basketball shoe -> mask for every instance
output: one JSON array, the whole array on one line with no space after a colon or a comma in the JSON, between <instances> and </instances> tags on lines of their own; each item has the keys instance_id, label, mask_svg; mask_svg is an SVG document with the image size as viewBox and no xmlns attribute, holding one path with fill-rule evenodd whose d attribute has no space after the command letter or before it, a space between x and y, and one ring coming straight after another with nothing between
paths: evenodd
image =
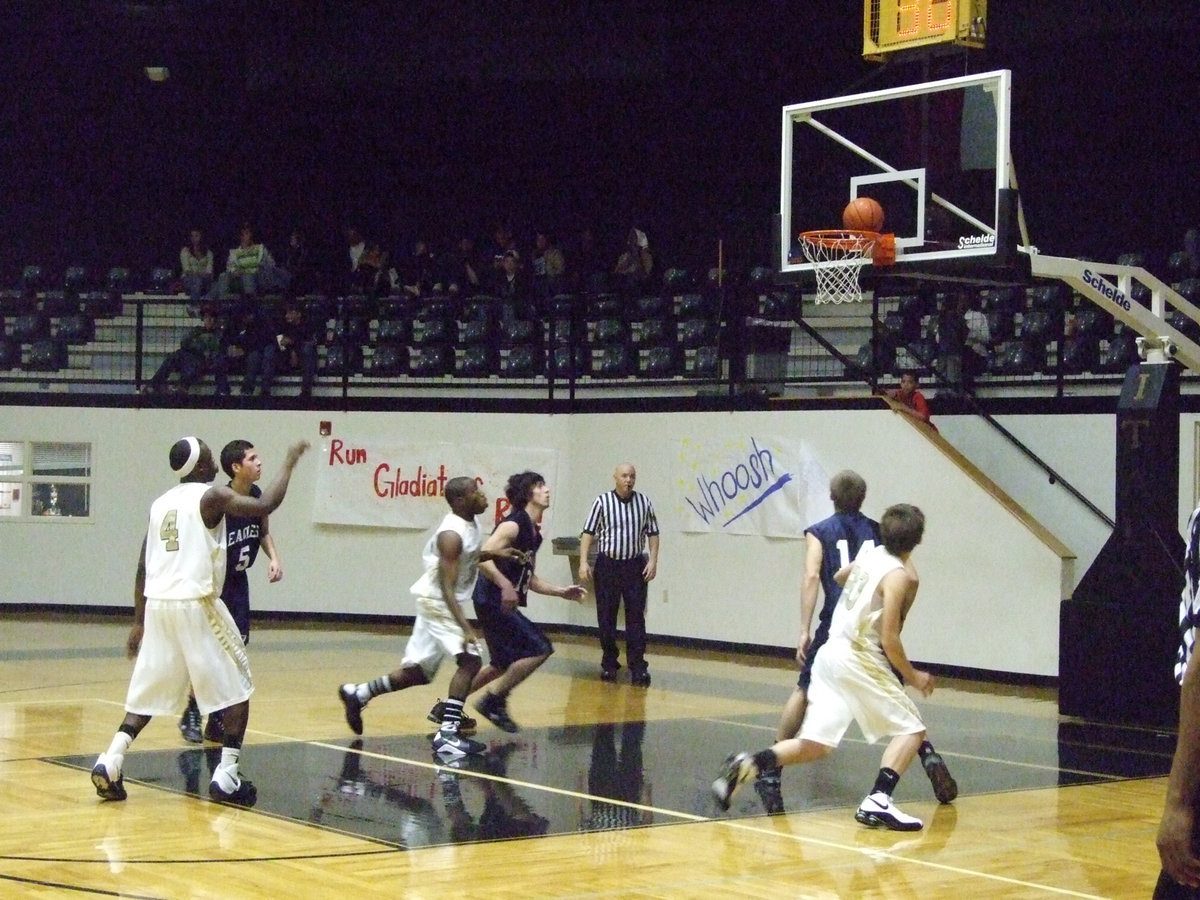
<instances>
[{"instance_id":1,"label":"basketball shoe","mask_svg":"<svg viewBox=\"0 0 1200 900\"><path fill-rule=\"evenodd\" d=\"M730 755L723 764L720 775L712 784L712 791L717 804L722 811L728 811L730 804L730 800L740 785L755 774L755 768L750 754L744 752Z\"/></svg>"},{"instance_id":2,"label":"basketball shoe","mask_svg":"<svg viewBox=\"0 0 1200 900\"><path fill-rule=\"evenodd\" d=\"M455 731L440 729L433 739L432 745L433 749L441 757L461 758L470 755L476 755L484 753L487 749L487 745L464 736Z\"/></svg>"},{"instance_id":3,"label":"basketball shoe","mask_svg":"<svg viewBox=\"0 0 1200 900\"><path fill-rule=\"evenodd\" d=\"M180 731L185 740L190 743L203 743L204 739L201 728L201 715L194 697L190 697L187 706L184 711L178 725Z\"/></svg>"},{"instance_id":4,"label":"basketball shoe","mask_svg":"<svg viewBox=\"0 0 1200 900\"><path fill-rule=\"evenodd\" d=\"M123 801L128 797L123 784L123 776L119 768L111 765L107 753L102 753L98 758L91 772L91 780L96 789L97 794L102 800Z\"/></svg>"},{"instance_id":5,"label":"basketball shoe","mask_svg":"<svg viewBox=\"0 0 1200 900\"><path fill-rule=\"evenodd\" d=\"M519 731L519 727L508 713L506 699L493 693L487 693L484 697L476 706L477 711L498 728L509 733L515 733Z\"/></svg>"},{"instance_id":6,"label":"basketball shoe","mask_svg":"<svg viewBox=\"0 0 1200 900\"><path fill-rule=\"evenodd\" d=\"M881 792L876 792L869 795L860 805L855 814L855 818L859 823L872 827L884 826L890 830L901 831L916 831L924 828L921 820L904 813L893 804L889 796Z\"/></svg>"},{"instance_id":7,"label":"basketball shoe","mask_svg":"<svg viewBox=\"0 0 1200 900\"><path fill-rule=\"evenodd\" d=\"M957 797L958 789L955 779L951 775L942 757L936 752L928 752L921 762L932 784L936 799L943 804L949 804Z\"/></svg>"},{"instance_id":8,"label":"basketball shoe","mask_svg":"<svg viewBox=\"0 0 1200 900\"><path fill-rule=\"evenodd\" d=\"M343 705L346 722L354 734L361 735L363 730L361 711L365 704L359 701L355 684L344 684L339 687L338 694Z\"/></svg>"},{"instance_id":9,"label":"basketball shoe","mask_svg":"<svg viewBox=\"0 0 1200 900\"><path fill-rule=\"evenodd\" d=\"M427 719L432 722L439 724L443 721L445 704L440 698L435 703L427 715ZM463 715L459 724L459 732L465 734L473 734L477 729L477 720L469 716Z\"/></svg>"},{"instance_id":10,"label":"basketball shoe","mask_svg":"<svg viewBox=\"0 0 1200 900\"><path fill-rule=\"evenodd\" d=\"M214 777L209 786L209 796L214 801L247 808L253 807L257 800L257 790L251 782L244 778L240 778L232 791L225 790L220 784L218 778Z\"/></svg>"}]
</instances>

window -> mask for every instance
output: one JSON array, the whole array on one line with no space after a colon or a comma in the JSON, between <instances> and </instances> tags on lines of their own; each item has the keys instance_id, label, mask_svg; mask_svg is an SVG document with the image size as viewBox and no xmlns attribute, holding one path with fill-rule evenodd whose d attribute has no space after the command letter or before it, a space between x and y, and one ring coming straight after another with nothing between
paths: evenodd
<instances>
[{"instance_id":1,"label":"window","mask_svg":"<svg viewBox=\"0 0 1200 900\"><path fill-rule=\"evenodd\" d=\"M70 518L86 518L90 516L91 445L87 443L0 441L0 521L47 517Z\"/></svg>"}]
</instances>

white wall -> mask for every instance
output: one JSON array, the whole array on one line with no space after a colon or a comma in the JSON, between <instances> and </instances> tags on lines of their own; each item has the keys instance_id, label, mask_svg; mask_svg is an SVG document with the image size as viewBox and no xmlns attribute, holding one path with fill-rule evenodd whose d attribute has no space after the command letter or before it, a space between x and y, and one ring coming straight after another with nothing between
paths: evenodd
<instances>
[{"instance_id":1,"label":"white wall","mask_svg":"<svg viewBox=\"0 0 1200 900\"><path fill-rule=\"evenodd\" d=\"M303 436L319 447L318 422L331 419L335 436L400 441L439 441L553 448L559 452L559 468L545 530L547 538L576 534L595 494L611 486L612 467L625 459L637 463L640 488L656 501L664 529L659 578L652 584L649 629L655 634L784 647L796 642L802 551L801 541L680 532L671 507L670 469L680 438L720 438L766 433L805 442L828 475L847 467L860 471L870 485L865 511L877 517L890 502L916 502L929 518L925 541L914 556L922 577L921 595L905 632L910 655L923 662L1038 675L1056 675L1061 568L1057 557L891 411L839 411L545 415L222 411L5 407L0 415L0 439L90 441L95 461L91 520L44 520L0 525L0 570L7 576L1 603L51 603L112 606L130 604L134 566L149 502L171 483L165 453L178 436L195 432L217 447L232 437L246 437L258 444L269 477L290 442ZM411 615L407 586L415 579L421 533L312 524L315 461L307 458L298 468L287 501L271 520L286 565L284 582L267 586L264 574L252 576L254 606L262 611ZM1111 504L1114 417L1098 416L1013 417L1005 423L1089 494ZM593 607L534 597L528 612L544 623L594 626ZM1181 469L1181 527L1191 506L1193 417L1184 417ZM556 582L569 579L568 561L546 547L539 556L539 575ZM1051 530L1074 549L1069 526ZM946 416L939 421L948 436L958 430ZM1003 472L987 472L1008 490ZM1091 560L1079 559L1077 576Z\"/></svg>"}]
</instances>

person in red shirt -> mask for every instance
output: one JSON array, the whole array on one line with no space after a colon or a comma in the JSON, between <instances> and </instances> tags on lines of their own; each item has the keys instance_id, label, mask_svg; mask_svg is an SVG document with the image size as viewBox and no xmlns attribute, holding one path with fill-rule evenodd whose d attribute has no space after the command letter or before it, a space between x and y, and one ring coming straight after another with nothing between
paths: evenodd
<instances>
[{"instance_id":1,"label":"person in red shirt","mask_svg":"<svg viewBox=\"0 0 1200 900\"><path fill-rule=\"evenodd\" d=\"M887 396L897 401L901 404L899 411L935 428L931 422L928 404L924 396L918 389L918 379L914 370L904 370L901 374L899 387L887 392Z\"/></svg>"}]
</instances>

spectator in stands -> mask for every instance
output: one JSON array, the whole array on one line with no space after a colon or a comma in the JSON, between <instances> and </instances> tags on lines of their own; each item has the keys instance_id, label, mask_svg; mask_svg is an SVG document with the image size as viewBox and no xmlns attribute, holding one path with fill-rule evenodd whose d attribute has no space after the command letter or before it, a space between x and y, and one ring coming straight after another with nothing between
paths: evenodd
<instances>
[{"instance_id":1,"label":"spectator in stands","mask_svg":"<svg viewBox=\"0 0 1200 900\"><path fill-rule=\"evenodd\" d=\"M253 227L248 222L240 228L238 246L230 249L226 264L226 270L218 279L216 291L217 299L228 300L233 294L255 295L261 290L266 291L279 288L280 283L275 261L267 248L256 240Z\"/></svg>"},{"instance_id":2,"label":"spectator in stands","mask_svg":"<svg viewBox=\"0 0 1200 900\"><path fill-rule=\"evenodd\" d=\"M914 370L906 369L901 372L899 387L886 392L887 396L899 403L900 407L898 411L932 427L936 430L931 421L929 407L925 397L918 389L918 376Z\"/></svg>"},{"instance_id":3,"label":"spectator in stands","mask_svg":"<svg viewBox=\"0 0 1200 900\"><path fill-rule=\"evenodd\" d=\"M563 252L550 232L546 230L541 230L536 233L534 250L531 257L532 284L534 296L539 300L547 299L566 290L566 262Z\"/></svg>"},{"instance_id":4,"label":"spectator in stands","mask_svg":"<svg viewBox=\"0 0 1200 900\"><path fill-rule=\"evenodd\" d=\"M519 257L516 251L507 251L501 261L501 267L495 278L492 294L499 299L501 316L506 319L530 317L532 313L531 306L532 294L524 273L521 269Z\"/></svg>"},{"instance_id":5,"label":"spectator in stands","mask_svg":"<svg viewBox=\"0 0 1200 900\"><path fill-rule=\"evenodd\" d=\"M308 293L314 289L314 272L305 235L300 229L293 229L278 269L280 285L294 296Z\"/></svg>"},{"instance_id":6,"label":"spectator in stands","mask_svg":"<svg viewBox=\"0 0 1200 900\"><path fill-rule=\"evenodd\" d=\"M966 292L957 292L950 296L938 319L937 332L937 344L945 378L952 390L970 393L975 380L986 370L989 349L990 331L986 316L972 305L972 296Z\"/></svg>"},{"instance_id":7,"label":"spectator in stands","mask_svg":"<svg viewBox=\"0 0 1200 900\"><path fill-rule=\"evenodd\" d=\"M653 257L649 247L648 238L644 231L632 227L627 235L625 248L618 258L613 273L620 287L628 291L637 291L650 281L653 268Z\"/></svg>"},{"instance_id":8,"label":"spectator in stands","mask_svg":"<svg viewBox=\"0 0 1200 900\"><path fill-rule=\"evenodd\" d=\"M167 391L171 374L177 375L177 388L184 393L194 385L206 374L214 375L216 393L219 397L229 395L228 370L224 351L223 334L215 305L207 303L202 309L202 324L190 330L183 338L178 349L169 354L164 360L149 383L148 391L160 394Z\"/></svg>"},{"instance_id":9,"label":"spectator in stands","mask_svg":"<svg viewBox=\"0 0 1200 900\"><path fill-rule=\"evenodd\" d=\"M436 257L425 240L418 239L414 244L413 251L398 267L398 271L401 289L410 296L418 297L441 291L441 287Z\"/></svg>"},{"instance_id":10,"label":"spectator in stands","mask_svg":"<svg viewBox=\"0 0 1200 900\"><path fill-rule=\"evenodd\" d=\"M345 232L348 249L349 267L345 271L344 278L339 279L339 288L352 292L362 290L362 274L359 267L361 259L366 250L366 242L358 226L351 225L346 228Z\"/></svg>"},{"instance_id":11,"label":"spectator in stands","mask_svg":"<svg viewBox=\"0 0 1200 900\"><path fill-rule=\"evenodd\" d=\"M285 303L283 317L276 327L276 332L267 346L264 361L262 394L270 396L274 378L281 373L299 373L301 377L300 396L306 398L311 396L317 365L318 327L311 320L300 301L290 300Z\"/></svg>"},{"instance_id":12,"label":"spectator in stands","mask_svg":"<svg viewBox=\"0 0 1200 900\"><path fill-rule=\"evenodd\" d=\"M253 396L257 384L261 378L263 393L267 393L265 372L266 354L273 340L269 317L255 299L246 299L232 313L231 319L224 331L224 353L227 372L242 372L241 392L243 396Z\"/></svg>"},{"instance_id":13,"label":"spectator in stands","mask_svg":"<svg viewBox=\"0 0 1200 900\"><path fill-rule=\"evenodd\" d=\"M522 261L522 257L510 227L500 223L495 229L493 236L493 244L491 248L491 259L493 268L496 272L503 268L503 259L509 254L514 254L519 266Z\"/></svg>"},{"instance_id":14,"label":"spectator in stands","mask_svg":"<svg viewBox=\"0 0 1200 900\"><path fill-rule=\"evenodd\" d=\"M201 229L193 227L189 231L188 243L180 250L181 280L192 302L198 302L211 291L214 275L214 258Z\"/></svg>"},{"instance_id":15,"label":"spectator in stands","mask_svg":"<svg viewBox=\"0 0 1200 900\"><path fill-rule=\"evenodd\" d=\"M480 273L487 271L480 261L475 249L474 240L468 236L464 236L459 239L457 248L446 255L443 260L440 279L449 292L468 296L479 293L482 288Z\"/></svg>"},{"instance_id":16,"label":"spectator in stands","mask_svg":"<svg viewBox=\"0 0 1200 900\"><path fill-rule=\"evenodd\" d=\"M391 267L388 254L377 242L369 242L359 258L355 281L355 290L373 298L386 295L397 285L398 277L395 269Z\"/></svg>"},{"instance_id":17,"label":"spectator in stands","mask_svg":"<svg viewBox=\"0 0 1200 900\"><path fill-rule=\"evenodd\" d=\"M598 292L608 289L608 265L600 251L592 229L584 228L580 233L576 243L571 252L571 272L574 289L583 292Z\"/></svg>"},{"instance_id":18,"label":"spectator in stands","mask_svg":"<svg viewBox=\"0 0 1200 900\"><path fill-rule=\"evenodd\" d=\"M1200 230L1190 227L1185 233L1183 239L1183 246L1184 256L1181 274L1183 278L1189 278L1200 277Z\"/></svg>"}]
</instances>

